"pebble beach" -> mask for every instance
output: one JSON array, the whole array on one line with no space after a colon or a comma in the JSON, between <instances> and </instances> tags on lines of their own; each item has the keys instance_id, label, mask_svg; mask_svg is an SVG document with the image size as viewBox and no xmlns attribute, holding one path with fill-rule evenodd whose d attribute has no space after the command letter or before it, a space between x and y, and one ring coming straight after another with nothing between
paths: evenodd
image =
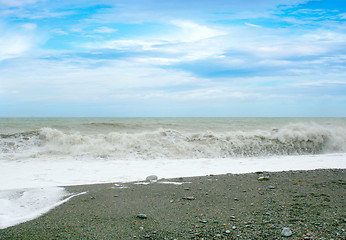
<instances>
[{"instance_id":1,"label":"pebble beach","mask_svg":"<svg viewBox=\"0 0 346 240\"><path fill-rule=\"evenodd\" d=\"M36 219L15 226L0 230L0 239L342 239L346 239L345 184L346 180L345 169L275 172L260 172L245 174L210 175L206 176L171 179L160 179L150 182L115 183L74 186L65 187L71 193L86 193L77 196L46 214Z\"/></svg>"}]
</instances>

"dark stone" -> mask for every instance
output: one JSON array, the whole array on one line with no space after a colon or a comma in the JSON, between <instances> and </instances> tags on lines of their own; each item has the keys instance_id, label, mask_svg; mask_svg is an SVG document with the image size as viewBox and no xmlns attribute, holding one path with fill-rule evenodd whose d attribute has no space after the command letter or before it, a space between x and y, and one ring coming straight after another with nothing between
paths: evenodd
<instances>
[{"instance_id":1,"label":"dark stone","mask_svg":"<svg viewBox=\"0 0 346 240\"><path fill-rule=\"evenodd\" d=\"M147 219L147 215L145 214L137 214L137 218L143 219Z\"/></svg>"}]
</instances>

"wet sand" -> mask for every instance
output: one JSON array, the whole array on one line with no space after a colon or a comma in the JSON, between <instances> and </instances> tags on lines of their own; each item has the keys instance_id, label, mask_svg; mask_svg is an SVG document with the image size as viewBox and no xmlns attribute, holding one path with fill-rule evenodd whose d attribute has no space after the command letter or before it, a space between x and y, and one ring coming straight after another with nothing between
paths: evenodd
<instances>
[{"instance_id":1,"label":"wet sand","mask_svg":"<svg viewBox=\"0 0 346 240\"><path fill-rule=\"evenodd\" d=\"M70 193L88 192L74 198L37 219L8 228L0 231L0 239L346 239L346 216L345 191L346 173L345 169L331 170L299 171L240 174L231 174L162 180L145 185L132 183L116 184L115 183L65 187ZM281 234L284 227L291 229L292 235L286 237ZM177 183L173 184L159 183L164 181Z\"/></svg>"}]
</instances>

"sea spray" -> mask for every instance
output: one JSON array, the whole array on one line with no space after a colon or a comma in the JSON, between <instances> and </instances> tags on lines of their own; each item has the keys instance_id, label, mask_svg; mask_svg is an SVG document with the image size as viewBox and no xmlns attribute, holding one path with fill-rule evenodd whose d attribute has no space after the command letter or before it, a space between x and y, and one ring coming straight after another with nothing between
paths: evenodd
<instances>
[{"instance_id":1,"label":"sea spray","mask_svg":"<svg viewBox=\"0 0 346 240\"><path fill-rule=\"evenodd\" d=\"M268 130L258 130L246 131L242 130L228 131L212 131L208 130L196 131L188 131L180 129L172 129L162 128L151 130L143 130L132 132L119 132L115 131L104 133L88 133L76 131L65 131L53 128L45 127L35 131L4 135L0 135L1 152L10 156L18 158L60 156L88 156L94 158L129 159L161 159L216 158L249 157L283 155L297 155L346 152L346 130L340 127L330 126L324 126L314 123L295 123L285 125L279 128L272 128Z\"/></svg>"}]
</instances>

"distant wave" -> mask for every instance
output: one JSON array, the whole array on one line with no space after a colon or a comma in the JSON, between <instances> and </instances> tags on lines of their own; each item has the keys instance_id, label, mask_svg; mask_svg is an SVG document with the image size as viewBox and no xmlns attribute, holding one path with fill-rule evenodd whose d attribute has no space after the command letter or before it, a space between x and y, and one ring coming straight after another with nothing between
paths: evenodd
<instances>
[{"instance_id":1,"label":"distant wave","mask_svg":"<svg viewBox=\"0 0 346 240\"><path fill-rule=\"evenodd\" d=\"M86 156L119 159L139 158L143 159L164 158L174 159L191 158L218 158L284 155L295 155L346 152L346 130L342 128L328 127L316 124L296 123L284 126L278 129L273 129L269 131L260 130L249 132L237 131L218 133L207 131L193 133L165 128L154 130L139 131L134 133L112 132L105 134L83 134L76 132L65 132L52 128L43 128L39 130L8 135L0 135L1 151L16 158L15 154L20 153L22 157L26 155L39 157L53 155Z\"/></svg>"},{"instance_id":2,"label":"distant wave","mask_svg":"<svg viewBox=\"0 0 346 240\"><path fill-rule=\"evenodd\" d=\"M83 125L90 126L98 127L101 126L107 126L117 128L126 128L130 126L140 126L140 124L133 125L122 123L112 123L102 122L98 123L97 122L93 123L88 123Z\"/></svg>"},{"instance_id":3,"label":"distant wave","mask_svg":"<svg viewBox=\"0 0 346 240\"><path fill-rule=\"evenodd\" d=\"M93 122L89 123L83 124L85 125L83 126L96 128L99 127L106 127L110 129L120 130L124 130L143 129L149 129L147 128L157 129L158 125L159 124L149 123L145 124L135 123L129 123L111 122ZM176 124L164 123L165 124L161 123L160 124L159 126L167 128L177 126Z\"/></svg>"}]
</instances>

